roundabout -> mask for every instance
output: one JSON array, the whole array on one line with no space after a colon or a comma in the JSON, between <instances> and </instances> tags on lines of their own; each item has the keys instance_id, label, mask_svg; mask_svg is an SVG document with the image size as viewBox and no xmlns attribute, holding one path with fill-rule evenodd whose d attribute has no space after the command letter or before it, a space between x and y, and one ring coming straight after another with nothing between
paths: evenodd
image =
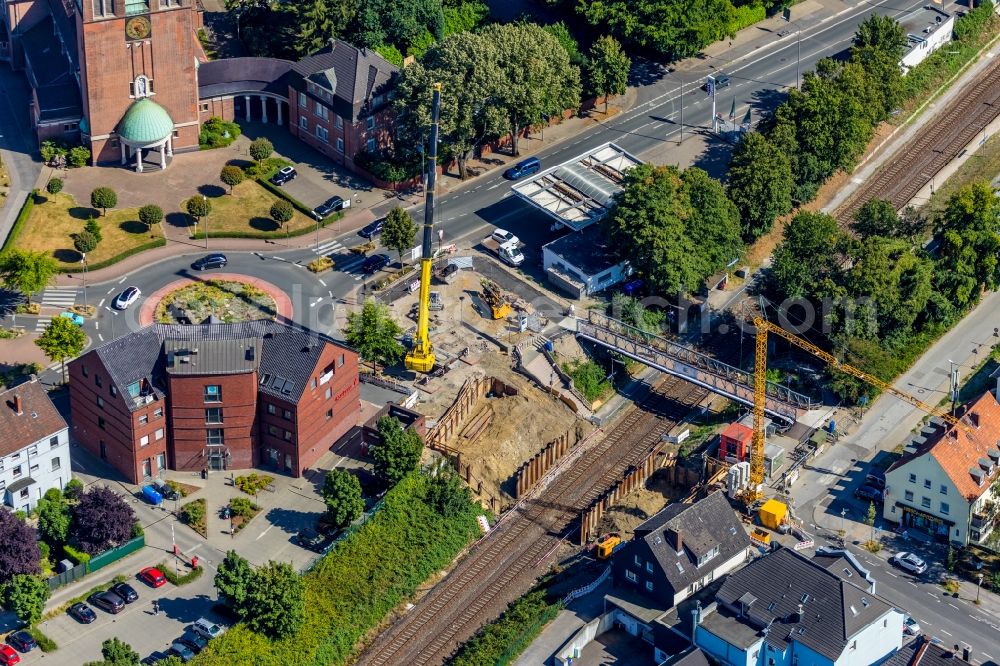
<instances>
[{"instance_id":1,"label":"roundabout","mask_svg":"<svg viewBox=\"0 0 1000 666\"><path fill-rule=\"evenodd\" d=\"M256 319L277 319L288 322L292 321L293 309L291 300L285 291L270 282L252 276L234 273L214 273L204 278L188 277L173 281L159 288L144 299L138 315L138 325L143 326L154 323L169 324L177 323L190 324L199 324L211 319L226 323Z\"/></svg>"}]
</instances>

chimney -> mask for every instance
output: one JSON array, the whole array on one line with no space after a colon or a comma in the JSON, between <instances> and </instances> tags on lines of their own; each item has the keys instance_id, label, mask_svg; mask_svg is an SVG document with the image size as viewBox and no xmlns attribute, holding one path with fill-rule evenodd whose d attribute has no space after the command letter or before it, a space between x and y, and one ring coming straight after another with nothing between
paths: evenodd
<instances>
[{"instance_id":1,"label":"chimney","mask_svg":"<svg viewBox=\"0 0 1000 666\"><path fill-rule=\"evenodd\" d=\"M13 399L13 406L14 410L17 415L21 415L23 412L23 408L22 399L19 394L15 393Z\"/></svg>"},{"instance_id":2,"label":"chimney","mask_svg":"<svg viewBox=\"0 0 1000 666\"><path fill-rule=\"evenodd\" d=\"M978 413L972 410L969 414L969 418L972 424L975 428L979 428L980 424L980 418Z\"/></svg>"},{"instance_id":3,"label":"chimney","mask_svg":"<svg viewBox=\"0 0 1000 666\"><path fill-rule=\"evenodd\" d=\"M665 537L668 543L674 548L675 552L681 552L683 545L683 541L682 537L678 531L669 527L665 532Z\"/></svg>"},{"instance_id":4,"label":"chimney","mask_svg":"<svg viewBox=\"0 0 1000 666\"><path fill-rule=\"evenodd\" d=\"M691 611L692 617L692 632L691 641L693 645L696 645L696 638L697 628L700 624L701 620L701 602L697 600L696 607Z\"/></svg>"},{"instance_id":5,"label":"chimney","mask_svg":"<svg viewBox=\"0 0 1000 666\"><path fill-rule=\"evenodd\" d=\"M804 616L804 609L803 604L799 603L797 611L795 618L795 622L801 622Z\"/></svg>"}]
</instances>

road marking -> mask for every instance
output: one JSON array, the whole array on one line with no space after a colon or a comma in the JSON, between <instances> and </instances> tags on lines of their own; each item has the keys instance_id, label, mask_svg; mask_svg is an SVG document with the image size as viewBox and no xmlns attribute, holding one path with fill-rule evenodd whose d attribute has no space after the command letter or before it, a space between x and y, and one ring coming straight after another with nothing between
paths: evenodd
<instances>
[{"instance_id":1,"label":"road marking","mask_svg":"<svg viewBox=\"0 0 1000 666\"><path fill-rule=\"evenodd\" d=\"M99 340L103 342L104 339L102 334L98 333Z\"/></svg>"},{"instance_id":2,"label":"road marking","mask_svg":"<svg viewBox=\"0 0 1000 666\"><path fill-rule=\"evenodd\" d=\"M319 298L317 299L311 303L309 307L312 308L319 304L323 299L321 298Z\"/></svg>"},{"instance_id":3,"label":"road marking","mask_svg":"<svg viewBox=\"0 0 1000 666\"><path fill-rule=\"evenodd\" d=\"M94 321L95 329L99 329L100 322Z\"/></svg>"},{"instance_id":4,"label":"road marking","mask_svg":"<svg viewBox=\"0 0 1000 666\"><path fill-rule=\"evenodd\" d=\"M113 287L107 291L107 295L109 295L115 291L115 290Z\"/></svg>"},{"instance_id":5,"label":"road marking","mask_svg":"<svg viewBox=\"0 0 1000 666\"><path fill-rule=\"evenodd\" d=\"M332 299L333 299L333 292L332 290L328 290L329 297Z\"/></svg>"},{"instance_id":6,"label":"road marking","mask_svg":"<svg viewBox=\"0 0 1000 666\"><path fill-rule=\"evenodd\" d=\"M983 652L983 656L984 656L991 661L995 660L994 659L994 657L987 653Z\"/></svg>"},{"instance_id":7,"label":"road marking","mask_svg":"<svg viewBox=\"0 0 1000 666\"><path fill-rule=\"evenodd\" d=\"M911 581L907 581L907 583L916 588L917 587L919 587L916 584Z\"/></svg>"},{"instance_id":8,"label":"road marking","mask_svg":"<svg viewBox=\"0 0 1000 666\"><path fill-rule=\"evenodd\" d=\"M274 526L273 524L269 526L262 532L260 534L255 540L258 540L268 533Z\"/></svg>"},{"instance_id":9,"label":"road marking","mask_svg":"<svg viewBox=\"0 0 1000 666\"><path fill-rule=\"evenodd\" d=\"M940 602L940 600L935 592L926 591L926 593L937 601Z\"/></svg>"},{"instance_id":10,"label":"road marking","mask_svg":"<svg viewBox=\"0 0 1000 666\"><path fill-rule=\"evenodd\" d=\"M486 189L489 190L487 191L495 189L502 186L504 184L502 183L498 183Z\"/></svg>"},{"instance_id":11,"label":"road marking","mask_svg":"<svg viewBox=\"0 0 1000 666\"><path fill-rule=\"evenodd\" d=\"M941 628L941 633L949 636L953 636L953 634L952 634L946 630L942 629Z\"/></svg>"},{"instance_id":12,"label":"road marking","mask_svg":"<svg viewBox=\"0 0 1000 666\"><path fill-rule=\"evenodd\" d=\"M105 302L106 298L102 298L99 303L98 306L98 308L103 307Z\"/></svg>"},{"instance_id":13,"label":"road marking","mask_svg":"<svg viewBox=\"0 0 1000 666\"><path fill-rule=\"evenodd\" d=\"M885 571L886 574L891 576L895 578L899 578L899 576L889 571Z\"/></svg>"},{"instance_id":14,"label":"road marking","mask_svg":"<svg viewBox=\"0 0 1000 666\"><path fill-rule=\"evenodd\" d=\"M948 605L956 610L961 610L959 607L951 603L948 603Z\"/></svg>"},{"instance_id":15,"label":"road marking","mask_svg":"<svg viewBox=\"0 0 1000 666\"><path fill-rule=\"evenodd\" d=\"M36 324L35 331L38 332L43 332L48 324L49 324L51 320L47 318L41 318L36 320Z\"/></svg>"},{"instance_id":16,"label":"road marking","mask_svg":"<svg viewBox=\"0 0 1000 666\"><path fill-rule=\"evenodd\" d=\"M124 283L127 278L127 274L126 276L123 276L118 282L118 284L120 284Z\"/></svg>"}]
</instances>

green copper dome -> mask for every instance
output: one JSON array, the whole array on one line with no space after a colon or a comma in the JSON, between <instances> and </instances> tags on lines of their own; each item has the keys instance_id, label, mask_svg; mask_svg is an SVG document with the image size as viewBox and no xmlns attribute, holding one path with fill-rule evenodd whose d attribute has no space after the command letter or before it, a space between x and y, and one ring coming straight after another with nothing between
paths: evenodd
<instances>
[{"instance_id":1,"label":"green copper dome","mask_svg":"<svg viewBox=\"0 0 1000 666\"><path fill-rule=\"evenodd\" d=\"M172 133L174 125L172 120L166 110L161 106L146 97L138 100L131 105L120 122L118 132L119 136L129 144L143 146L163 141Z\"/></svg>"}]
</instances>

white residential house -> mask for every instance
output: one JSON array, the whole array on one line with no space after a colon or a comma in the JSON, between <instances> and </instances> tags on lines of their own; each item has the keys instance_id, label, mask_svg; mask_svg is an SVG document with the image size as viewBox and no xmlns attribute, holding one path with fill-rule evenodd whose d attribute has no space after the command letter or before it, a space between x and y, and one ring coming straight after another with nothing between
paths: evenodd
<instances>
[{"instance_id":1,"label":"white residential house","mask_svg":"<svg viewBox=\"0 0 1000 666\"><path fill-rule=\"evenodd\" d=\"M965 427L936 425L929 425L906 445L903 456L887 470L883 519L910 529L917 529L960 546L971 544L986 545L997 519L996 498L992 488L1000 473L1000 405L992 391L987 391L978 398L960 409L961 419Z\"/></svg>"},{"instance_id":2,"label":"white residential house","mask_svg":"<svg viewBox=\"0 0 1000 666\"><path fill-rule=\"evenodd\" d=\"M40 383L35 379L0 393L0 487L6 505L14 510L30 511L49 488L62 489L71 477L70 454L67 423L57 410Z\"/></svg>"}]
</instances>

